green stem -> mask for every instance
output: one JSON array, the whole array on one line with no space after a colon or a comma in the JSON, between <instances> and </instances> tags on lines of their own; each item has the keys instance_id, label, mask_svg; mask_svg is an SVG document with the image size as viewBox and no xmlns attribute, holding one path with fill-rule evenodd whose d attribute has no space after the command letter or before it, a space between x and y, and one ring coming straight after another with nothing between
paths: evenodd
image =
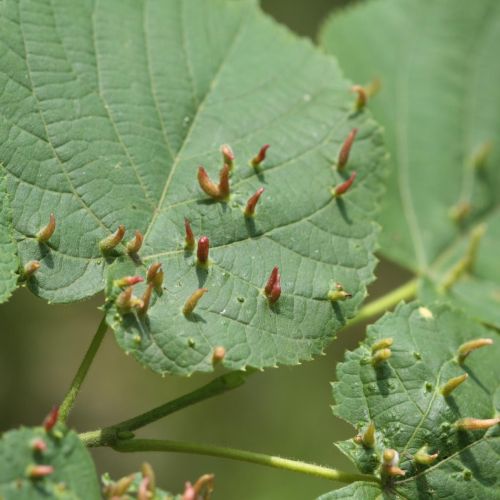
<instances>
[{"instance_id":1,"label":"green stem","mask_svg":"<svg viewBox=\"0 0 500 500\"><path fill-rule=\"evenodd\" d=\"M80 438L87 446L92 447L107 445L112 444L120 433L134 431L173 413L192 405L212 397L219 395L242 385L253 371L249 370L245 372L240 371L231 372L218 377L207 384L191 392L137 416L106 428L81 434Z\"/></svg>"},{"instance_id":2,"label":"green stem","mask_svg":"<svg viewBox=\"0 0 500 500\"><path fill-rule=\"evenodd\" d=\"M376 300L372 301L361 308L358 314L347 323L346 328L360 323L384 312L396 306L400 301L414 298L417 291L418 278L414 278L401 286Z\"/></svg>"},{"instance_id":3,"label":"green stem","mask_svg":"<svg viewBox=\"0 0 500 500\"><path fill-rule=\"evenodd\" d=\"M108 327L104 317L100 323L89 347L71 384L69 390L60 406L59 413L59 420L62 422L66 422L70 412L91 365L96 354L103 340Z\"/></svg>"},{"instance_id":4,"label":"green stem","mask_svg":"<svg viewBox=\"0 0 500 500\"><path fill-rule=\"evenodd\" d=\"M326 479L347 483L358 481L365 481L379 483L380 481L376 476L346 472L301 461L292 460L270 455L223 447L194 443L165 440L133 439L118 442L112 447L116 450L122 452L144 452L153 451L187 453L192 453L230 459L262 465L319 477Z\"/></svg>"}]
</instances>

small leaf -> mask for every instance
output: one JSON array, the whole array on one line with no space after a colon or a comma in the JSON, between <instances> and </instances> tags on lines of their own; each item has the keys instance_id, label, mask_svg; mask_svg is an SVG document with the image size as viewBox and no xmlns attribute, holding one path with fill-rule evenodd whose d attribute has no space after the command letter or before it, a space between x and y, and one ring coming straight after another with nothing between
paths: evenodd
<instances>
[{"instance_id":1,"label":"small leaf","mask_svg":"<svg viewBox=\"0 0 500 500\"><path fill-rule=\"evenodd\" d=\"M500 240L500 112L500 66L497 62L500 43L500 5L498 0L446 0L434 1L412 0L373 0L333 14L322 31L321 43L337 56L349 77L363 84L379 77L382 89L367 105L384 126L393 166L380 218L382 228L381 253L419 275L429 276L436 295L454 268L466 254L470 231L486 222L486 231L471 267L440 296L440 300L447 299L482 321L500 327L500 267L497 262Z\"/></svg>"},{"instance_id":2,"label":"small leaf","mask_svg":"<svg viewBox=\"0 0 500 500\"><path fill-rule=\"evenodd\" d=\"M332 385L335 400L334 413L362 431L373 421L376 431L375 448L367 448L354 439L338 443L338 447L352 460L362 472L381 475L384 484L383 491L393 499L399 494L403 498L489 498L500 485L498 466L500 458L500 427L494 423L500 409L498 402L500 372L497 368L500 355L500 337L495 331L487 329L448 306L438 305L423 309L416 303L399 306L395 313L386 315L368 329L367 339L359 348L346 354L346 360L337 367L337 381ZM392 356L385 363L375 367L370 362L373 346L388 337L393 337ZM461 345L478 337L494 339L494 343L479 350L459 364L456 354ZM382 455L392 448L399 456L398 467L405 473L404 477L392 478L383 474ZM465 372L469 377L457 390L445 397L441 392L442 383ZM415 455L424 451L432 458L427 465L415 459ZM475 427L463 418L481 419ZM480 430L461 430L466 424Z\"/></svg>"},{"instance_id":3,"label":"small leaf","mask_svg":"<svg viewBox=\"0 0 500 500\"><path fill-rule=\"evenodd\" d=\"M0 497L14 500L51 498L92 500L101 498L99 485L94 465L90 455L75 432L67 430L59 423L56 432L47 433L42 427L30 428L22 428L4 433L0 442Z\"/></svg>"}]
</instances>

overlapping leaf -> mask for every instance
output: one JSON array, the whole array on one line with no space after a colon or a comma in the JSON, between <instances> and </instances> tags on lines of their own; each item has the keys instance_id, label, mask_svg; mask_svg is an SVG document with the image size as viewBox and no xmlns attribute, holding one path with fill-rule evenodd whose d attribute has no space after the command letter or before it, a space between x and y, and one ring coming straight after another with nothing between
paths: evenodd
<instances>
[{"instance_id":1,"label":"overlapping leaf","mask_svg":"<svg viewBox=\"0 0 500 500\"><path fill-rule=\"evenodd\" d=\"M495 0L470 1L466 0L373 0L333 16L322 32L322 44L337 55L348 76L363 84L379 77L383 87L370 106L386 130L387 143L392 156L393 169L381 216L383 230L381 246L383 254L416 272L427 275L438 286L464 254L470 228L485 222L487 229L471 276L464 275L448 292L448 297L479 319L500 326L500 272L497 259L500 236L499 196L500 190L500 112L500 66L497 55L500 38L500 3Z\"/></svg>"},{"instance_id":2,"label":"overlapping leaf","mask_svg":"<svg viewBox=\"0 0 500 500\"><path fill-rule=\"evenodd\" d=\"M124 223L128 239L139 229L145 236L135 273L143 273L151 263L162 262L165 273L165 292L155 300L145 321L111 321L121 345L155 370L183 373L211 369L211 349L218 344L226 347L226 366L270 366L280 363L296 363L319 352L365 297L365 285L373 279L375 230L372 220L382 188L382 147L379 129L366 113L354 113L352 95L334 60L316 51L308 41L299 40L261 13L254 1L106 0L67 2L63 0L7 0L0 5L0 158L5 168L21 262L37 258L43 266L28 282L34 292L50 300L64 302L86 298L102 289L104 268L119 254L126 254L121 245L114 256L102 257L97 243ZM196 180L197 165L203 164L215 179L222 165L219 145L229 142L236 155L229 202L213 202L200 190ZM207 235L211 243L211 265L207 271L196 268L193 255L183 250L185 216L190 219L196 236ZM272 309L260 292L273 266L278 265L282 275L282 297ZM347 169L340 174L334 167L341 144L354 126L360 130ZM197 321L186 320L180 312L187 297L201 285L210 290L197 309ZM354 186L342 199L334 199L329 190L355 170L359 173ZM242 215L246 201L261 185L266 189L253 220ZM40 244L34 237L54 211L58 228L47 244ZM338 281L354 296L350 301L332 305L325 296ZM258 173L248 163L264 143L272 144L264 164Z\"/></svg>"},{"instance_id":3,"label":"overlapping leaf","mask_svg":"<svg viewBox=\"0 0 500 500\"><path fill-rule=\"evenodd\" d=\"M101 498L96 472L90 455L74 432L65 430L59 425L57 431L48 433L42 428L23 428L4 433L0 441L0 497L13 500L22 499L55 498L76 500L80 499L92 500ZM53 468L53 472L36 478L32 469L37 466L49 466ZM45 450L34 451L34 444L35 440L41 440L46 446Z\"/></svg>"},{"instance_id":4,"label":"overlapping leaf","mask_svg":"<svg viewBox=\"0 0 500 500\"><path fill-rule=\"evenodd\" d=\"M376 440L374 448L366 448L355 439L339 443L339 448L354 461L360 470L367 473L378 473L383 449L394 448L400 455L400 466L406 473L405 477L385 483L384 492L390 498L397 494L404 498L490 498L492 493L498 490L500 473L500 434L498 425L487 430L462 431L453 426L458 420L464 418L491 419L499 415L500 373L497 366L500 353L498 334L467 318L462 314L443 305L425 308L410 304L399 306L395 313L386 315L369 329L366 342L354 351L347 354L345 361L338 366L338 381L333 384L335 402L334 412L357 428L360 433L364 432L371 421L376 425ZM457 361L457 352L462 343L478 338L493 338L495 343L471 353L461 365ZM376 366L372 365L372 345L385 338L393 338L392 357ZM428 446L429 453L439 453L436 461L430 465L418 465L413 456L422 446ZM439 390L450 379L464 373L468 373L468 379L445 398ZM373 486L366 485L367 493L358 498L377 498L369 492Z\"/></svg>"}]
</instances>

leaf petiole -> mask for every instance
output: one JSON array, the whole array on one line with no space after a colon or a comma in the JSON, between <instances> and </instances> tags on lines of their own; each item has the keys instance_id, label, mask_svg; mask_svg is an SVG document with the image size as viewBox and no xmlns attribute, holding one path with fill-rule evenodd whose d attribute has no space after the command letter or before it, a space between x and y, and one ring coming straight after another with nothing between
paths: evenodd
<instances>
[{"instance_id":1,"label":"leaf petiole","mask_svg":"<svg viewBox=\"0 0 500 500\"><path fill-rule=\"evenodd\" d=\"M65 423L73 406L77 396L98 350L104 338L104 336L108 328L105 318L103 317L87 351L70 386L69 390L60 406L59 413L59 421Z\"/></svg>"},{"instance_id":2,"label":"leaf petiole","mask_svg":"<svg viewBox=\"0 0 500 500\"><path fill-rule=\"evenodd\" d=\"M352 483L356 481L363 481L381 484L377 476L347 472L301 461L293 460L271 455L224 447L195 443L166 440L137 439L116 442L112 448L121 452L146 452L152 451L186 453L212 456L257 464L290 471L310 475L344 483Z\"/></svg>"}]
</instances>

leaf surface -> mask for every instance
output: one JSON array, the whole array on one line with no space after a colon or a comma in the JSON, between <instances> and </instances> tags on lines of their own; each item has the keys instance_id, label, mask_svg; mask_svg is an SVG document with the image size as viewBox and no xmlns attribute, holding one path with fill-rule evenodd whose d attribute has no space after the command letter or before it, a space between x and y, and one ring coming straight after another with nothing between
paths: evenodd
<instances>
[{"instance_id":1,"label":"leaf surface","mask_svg":"<svg viewBox=\"0 0 500 500\"><path fill-rule=\"evenodd\" d=\"M465 0L374 0L332 16L323 29L321 39L324 46L338 57L348 76L363 84L377 77L381 82L381 91L369 104L375 115L385 128L387 144L392 157L392 169L380 219L382 227L381 250L384 255L421 275L427 275L437 288L446 280L449 272L464 255L471 228L483 223L488 227L471 273L465 273L448 291L448 299L483 321L500 326L500 269L497 263L500 238L500 149L498 141L500 134L500 69L497 54L500 43L500 4L495 0L472 2ZM484 161L477 161L479 153L488 151L488 144L493 147ZM455 218L460 206L464 209L461 217Z\"/></svg>"},{"instance_id":2,"label":"leaf surface","mask_svg":"<svg viewBox=\"0 0 500 500\"><path fill-rule=\"evenodd\" d=\"M0 303L5 302L10 296L12 292L17 286L17 277L16 272L18 268L18 261L16 253L16 246L13 237L12 217L8 195L5 188L5 181L4 172L0 163Z\"/></svg>"},{"instance_id":3,"label":"leaf surface","mask_svg":"<svg viewBox=\"0 0 500 500\"><path fill-rule=\"evenodd\" d=\"M58 424L56 432L47 433L42 427L30 428L22 428L3 433L0 443L0 497L16 500L21 499L37 499L48 498L97 500L101 498L100 490L94 465L89 453L79 439L75 432L66 430ZM48 465L53 467L53 472L45 477L35 479L30 477L29 468L37 465ZM33 451L33 443L35 439L43 440L47 447L45 451Z\"/></svg>"},{"instance_id":4,"label":"leaf surface","mask_svg":"<svg viewBox=\"0 0 500 500\"><path fill-rule=\"evenodd\" d=\"M155 297L145 320L115 320L115 311L108 316L121 346L156 371L188 374L195 370L211 370L211 350L217 345L226 347L226 367L273 366L279 363L297 363L318 354L364 298L377 260L373 257L377 229L373 222L383 184L383 148L379 128L366 113L355 113L349 88L333 59L315 50L308 41L300 40L265 16L254 1L106 0L67 2L63 0L8 1L1 3L0 88L10 89L0 94L0 161L4 163L21 263L36 258L43 266L28 282L33 292L54 302L68 302L88 297L104 288L103 272L119 256L138 267L132 272L143 275L152 263L161 262L165 273L165 293ZM228 142L236 154L229 201L214 201L202 192L195 177L200 163L216 181L222 162L219 146ZM137 260L128 259L123 244L103 258L97 244L121 224L126 226L126 242L140 229L145 239ZM195 254L184 250L184 220L187 216L197 237L208 236L211 247L209 268L196 267ZM280 268L282 292L279 302L271 308L261 291L275 265ZM348 166L340 173L335 168L340 146L354 127L359 129ZM189 320L180 313L186 298L201 286L210 289ZM54 211L58 226L47 244L39 244L34 237ZM331 189L357 170L356 184L340 199L332 197ZM338 281L353 295L351 300L332 304L326 296ZM261 186L265 189L253 218L243 216L247 199ZM248 162L265 143L272 145L264 163L257 172Z\"/></svg>"},{"instance_id":5,"label":"leaf surface","mask_svg":"<svg viewBox=\"0 0 500 500\"><path fill-rule=\"evenodd\" d=\"M356 482L349 485L327 493L318 497L318 500L354 499L359 500L374 500L378 498L382 498L380 488L376 485L364 482Z\"/></svg>"},{"instance_id":6,"label":"leaf surface","mask_svg":"<svg viewBox=\"0 0 500 500\"><path fill-rule=\"evenodd\" d=\"M500 353L498 334L469 319L462 313L443 305L425 308L413 303L399 306L395 313L386 315L369 328L366 341L354 351L347 353L345 361L337 367L337 382L333 383L334 413L352 424L363 434L370 422L374 423L376 431L375 446L369 449L353 439L339 443L338 447L365 473L378 473L383 450L390 447L400 454L400 466L406 473L405 477L385 482L384 493L409 498L488 498L499 488L500 466L500 429L498 425L485 430L466 431L457 429L454 425L461 418L494 419L500 413L500 373L497 366ZM456 354L461 344L477 338L492 338L494 343L471 353L462 364L457 363ZM393 338L392 356L375 367L371 364L373 344L385 338ZM414 454L425 445L431 453L439 453L436 461L430 466L415 463ZM468 378L446 398L439 390L448 380L467 372Z\"/></svg>"}]
</instances>

